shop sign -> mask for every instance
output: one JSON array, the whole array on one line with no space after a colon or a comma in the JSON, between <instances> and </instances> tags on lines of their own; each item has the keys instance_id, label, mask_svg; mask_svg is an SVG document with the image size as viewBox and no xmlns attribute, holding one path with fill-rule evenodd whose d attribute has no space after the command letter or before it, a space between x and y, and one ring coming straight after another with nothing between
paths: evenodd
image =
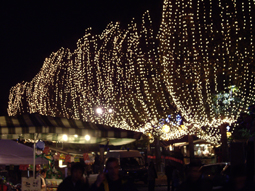
<instances>
[{"instance_id":1,"label":"shop sign","mask_svg":"<svg viewBox=\"0 0 255 191\"><path fill-rule=\"evenodd\" d=\"M22 181L21 185L22 187L22 191L40 191L41 189L41 179L39 177L35 179L32 177L28 178L26 177L22 177Z\"/></svg>"}]
</instances>

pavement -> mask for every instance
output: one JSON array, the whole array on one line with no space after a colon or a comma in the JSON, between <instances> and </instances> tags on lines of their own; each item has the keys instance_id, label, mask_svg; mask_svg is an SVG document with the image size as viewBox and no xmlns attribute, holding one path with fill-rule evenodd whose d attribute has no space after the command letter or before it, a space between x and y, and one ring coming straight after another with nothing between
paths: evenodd
<instances>
[{"instance_id":1,"label":"pavement","mask_svg":"<svg viewBox=\"0 0 255 191\"><path fill-rule=\"evenodd\" d=\"M158 177L155 181L155 186L167 186L167 178L165 174L161 172L156 173L158 174Z\"/></svg>"}]
</instances>

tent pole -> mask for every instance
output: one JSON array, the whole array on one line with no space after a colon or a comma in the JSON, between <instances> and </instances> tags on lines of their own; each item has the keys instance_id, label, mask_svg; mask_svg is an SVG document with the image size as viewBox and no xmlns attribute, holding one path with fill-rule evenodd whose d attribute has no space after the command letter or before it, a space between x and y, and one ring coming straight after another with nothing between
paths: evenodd
<instances>
[{"instance_id":1,"label":"tent pole","mask_svg":"<svg viewBox=\"0 0 255 191\"><path fill-rule=\"evenodd\" d=\"M33 177L35 180L35 135L34 133L34 138L33 151Z\"/></svg>"}]
</instances>

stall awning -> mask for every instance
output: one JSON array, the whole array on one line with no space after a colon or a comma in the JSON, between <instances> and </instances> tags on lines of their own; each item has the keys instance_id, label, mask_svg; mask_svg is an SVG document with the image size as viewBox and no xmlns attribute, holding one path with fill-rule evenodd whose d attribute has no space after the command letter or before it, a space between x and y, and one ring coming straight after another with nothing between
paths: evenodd
<instances>
[{"instance_id":1,"label":"stall awning","mask_svg":"<svg viewBox=\"0 0 255 191\"><path fill-rule=\"evenodd\" d=\"M69 119L56 117L45 116L37 114L24 114L22 115L13 117L5 116L0 116L0 139L34 139L34 135L38 139L50 141L56 141L74 143L83 143L87 144L102 143L108 142L108 144L117 145L127 144L136 140L141 137L141 133L107 126L98 124L95 124L78 120ZM85 140L85 135L90 135L90 140Z\"/></svg>"}]
</instances>

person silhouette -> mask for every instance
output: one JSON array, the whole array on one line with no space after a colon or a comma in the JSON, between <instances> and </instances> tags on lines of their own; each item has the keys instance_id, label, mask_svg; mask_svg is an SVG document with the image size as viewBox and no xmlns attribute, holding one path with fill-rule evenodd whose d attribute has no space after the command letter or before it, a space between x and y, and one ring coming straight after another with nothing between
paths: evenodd
<instances>
[{"instance_id":1,"label":"person silhouette","mask_svg":"<svg viewBox=\"0 0 255 191\"><path fill-rule=\"evenodd\" d=\"M170 191L170 186L172 182L173 167L170 160L169 162L168 160L168 162L165 168L165 174L167 177L167 191Z\"/></svg>"},{"instance_id":2,"label":"person silhouette","mask_svg":"<svg viewBox=\"0 0 255 191\"><path fill-rule=\"evenodd\" d=\"M148 182L149 182L148 186L148 190L150 191L154 191L155 189L155 179L157 178L157 174L154 163L155 162L151 161L148 168Z\"/></svg>"},{"instance_id":3,"label":"person silhouette","mask_svg":"<svg viewBox=\"0 0 255 191\"><path fill-rule=\"evenodd\" d=\"M106 167L104 171L98 175L97 180L93 183L91 187L91 191L137 191L137 190L134 184L131 182L123 178L119 175L119 168L120 168L119 164L118 159L110 156L106 162Z\"/></svg>"},{"instance_id":4,"label":"person silhouette","mask_svg":"<svg viewBox=\"0 0 255 191\"><path fill-rule=\"evenodd\" d=\"M71 176L69 176L63 180L63 182L58 186L57 191L84 191L89 190L89 185L85 178L83 177L84 171L84 167L82 163L74 163L71 168Z\"/></svg>"}]
</instances>

